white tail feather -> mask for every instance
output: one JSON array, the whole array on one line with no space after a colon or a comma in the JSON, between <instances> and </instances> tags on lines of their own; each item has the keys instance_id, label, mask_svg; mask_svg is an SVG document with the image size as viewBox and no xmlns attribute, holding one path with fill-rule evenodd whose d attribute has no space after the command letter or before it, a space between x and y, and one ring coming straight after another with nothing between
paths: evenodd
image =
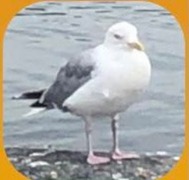
<instances>
[{"instance_id":1,"label":"white tail feather","mask_svg":"<svg viewBox=\"0 0 189 180\"><path fill-rule=\"evenodd\" d=\"M27 117L37 114L46 110L46 108L34 108L32 109L31 110L31 111L23 115L23 117Z\"/></svg>"},{"instance_id":2,"label":"white tail feather","mask_svg":"<svg viewBox=\"0 0 189 180\"><path fill-rule=\"evenodd\" d=\"M18 99L22 97L22 93L21 95L19 94L20 95L15 95L11 98L14 99Z\"/></svg>"}]
</instances>

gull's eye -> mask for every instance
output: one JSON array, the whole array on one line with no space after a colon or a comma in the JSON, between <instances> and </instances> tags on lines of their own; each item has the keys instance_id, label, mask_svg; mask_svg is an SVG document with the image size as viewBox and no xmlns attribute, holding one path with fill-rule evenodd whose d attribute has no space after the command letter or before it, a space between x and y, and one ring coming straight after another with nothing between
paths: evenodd
<instances>
[{"instance_id":1,"label":"gull's eye","mask_svg":"<svg viewBox=\"0 0 189 180\"><path fill-rule=\"evenodd\" d=\"M117 39L122 39L123 37L123 36L116 34L114 34L114 37Z\"/></svg>"}]
</instances>

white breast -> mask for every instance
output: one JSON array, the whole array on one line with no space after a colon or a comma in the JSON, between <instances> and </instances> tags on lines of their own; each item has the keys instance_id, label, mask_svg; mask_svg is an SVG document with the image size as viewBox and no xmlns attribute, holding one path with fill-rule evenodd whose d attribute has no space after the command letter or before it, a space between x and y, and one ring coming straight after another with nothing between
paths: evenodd
<instances>
[{"instance_id":1,"label":"white breast","mask_svg":"<svg viewBox=\"0 0 189 180\"><path fill-rule=\"evenodd\" d=\"M95 72L96 76L101 78L103 82L104 86L109 86L109 88L114 88L118 90L124 89L129 89L133 90L142 89L148 85L150 79L151 73L151 68L149 60L145 53L141 51L133 51L128 53L122 50L113 52L108 52L108 50L104 50L103 53L101 52L97 62L97 68Z\"/></svg>"}]
</instances>

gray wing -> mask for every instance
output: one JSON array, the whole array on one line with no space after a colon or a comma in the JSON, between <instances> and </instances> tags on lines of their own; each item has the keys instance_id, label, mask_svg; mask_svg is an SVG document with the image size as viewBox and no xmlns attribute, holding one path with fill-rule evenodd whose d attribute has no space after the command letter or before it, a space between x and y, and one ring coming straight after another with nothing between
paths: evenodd
<instances>
[{"instance_id":1,"label":"gray wing","mask_svg":"<svg viewBox=\"0 0 189 180\"><path fill-rule=\"evenodd\" d=\"M55 81L42 95L38 101L31 105L31 107L45 107L49 109L54 108L55 106L61 109L62 109L62 105L65 100L66 99L70 96L81 86L91 79L91 73L94 69L95 63L93 58L92 57L92 53L93 49L86 51L81 54L77 57L68 62L65 66L62 67L58 73Z\"/></svg>"}]
</instances>

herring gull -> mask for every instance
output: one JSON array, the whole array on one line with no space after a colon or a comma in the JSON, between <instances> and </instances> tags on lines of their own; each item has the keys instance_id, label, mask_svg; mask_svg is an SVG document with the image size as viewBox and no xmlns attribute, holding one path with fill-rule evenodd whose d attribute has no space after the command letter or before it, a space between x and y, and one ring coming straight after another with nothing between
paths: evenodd
<instances>
[{"instance_id":1,"label":"herring gull","mask_svg":"<svg viewBox=\"0 0 189 180\"><path fill-rule=\"evenodd\" d=\"M119 149L118 136L118 126L119 114L127 110L133 103L137 102L141 94L145 90L149 83L151 75L151 66L147 55L145 54L144 49L138 38L137 28L133 25L127 22L120 22L113 25L107 30L103 43L91 49L85 51L67 62L67 64L60 69L54 82L49 88L38 91L24 93L21 95L14 98L17 99L38 99L30 106L35 110L28 114L29 115L45 110L57 108L63 112L67 112L82 117L85 122L85 128L88 152L87 162L90 164L99 164L109 162L111 158L117 160L136 157L136 154L123 152ZM92 129L91 124L93 119L98 117L108 117L111 119L111 123L113 139L113 146L110 158L106 157L96 156L93 151L92 138Z\"/></svg>"}]
</instances>

